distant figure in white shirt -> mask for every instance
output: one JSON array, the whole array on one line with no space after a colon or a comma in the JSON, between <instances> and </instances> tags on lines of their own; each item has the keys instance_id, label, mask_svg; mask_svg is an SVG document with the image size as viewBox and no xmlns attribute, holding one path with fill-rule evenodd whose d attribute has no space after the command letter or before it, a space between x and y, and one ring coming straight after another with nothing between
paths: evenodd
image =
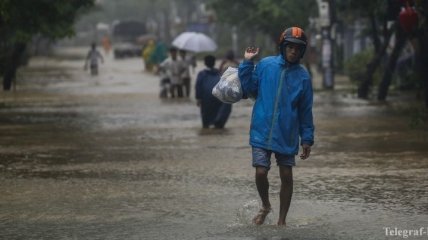
<instances>
[{"instance_id":1,"label":"distant figure in white shirt","mask_svg":"<svg viewBox=\"0 0 428 240\"><path fill-rule=\"evenodd\" d=\"M169 54L170 56L162 62L159 66L159 71L165 73L166 77L169 80L164 81L170 83L170 92L171 98L175 98L177 95L178 99L183 97L182 80L181 76L185 71L185 67L182 61L178 59L177 55L178 51L178 49L172 46L169 50Z\"/></svg>"},{"instance_id":2,"label":"distant figure in white shirt","mask_svg":"<svg viewBox=\"0 0 428 240\"><path fill-rule=\"evenodd\" d=\"M88 64L89 62L90 71L92 76L98 75L98 61L100 60L102 64L104 61L103 57L100 52L96 49L96 44L94 43L91 44L91 49L89 50L86 58L85 63L84 69L87 70Z\"/></svg>"}]
</instances>

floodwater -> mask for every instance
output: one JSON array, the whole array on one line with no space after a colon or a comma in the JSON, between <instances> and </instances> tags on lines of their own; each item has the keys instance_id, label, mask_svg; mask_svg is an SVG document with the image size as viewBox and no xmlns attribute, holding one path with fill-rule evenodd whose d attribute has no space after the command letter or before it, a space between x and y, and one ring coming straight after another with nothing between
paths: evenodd
<instances>
[{"instance_id":1,"label":"floodwater","mask_svg":"<svg viewBox=\"0 0 428 240\"><path fill-rule=\"evenodd\" d=\"M76 56L65 58L36 58L18 76L16 91L0 93L0 239L170 239L233 240L356 239L403 239L405 234L397 235L399 230L422 230L423 236L406 236L410 239L428 239L428 138L426 132L409 127L409 117L393 104L377 104L359 100L344 91L328 92L316 91L314 109L316 128L316 141L310 159L298 162L294 170L294 193L286 228L275 226L279 205L279 182L277 168L273 167L270 173L271 197L274 210L263 226L253 226L250 221L260 206L255 186L248 138L252 101L244 100L234 105L230 120L223 131L213 130L202 131L199 115L194 99L162 100L158 98L158 77L143 72L140 59L114 60L109 57L96 78L83 71L83 59L74 58L85 51L68 51ZM338 79L338 87L347 83ZM397 228L396 235L388 231Z\"/></svg>"}]
</instances>

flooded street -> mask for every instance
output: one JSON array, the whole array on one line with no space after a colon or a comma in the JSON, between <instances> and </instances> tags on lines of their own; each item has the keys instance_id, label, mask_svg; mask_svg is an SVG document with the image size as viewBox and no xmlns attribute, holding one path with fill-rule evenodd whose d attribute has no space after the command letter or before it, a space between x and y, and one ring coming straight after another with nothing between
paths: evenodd
<instances>
[{"instance_id":1,"label":"flooded street","mask_svg":"<svg viewBox=\"0 0 428 240\"><path fill-rule=\"evenodd\" d=\"M345 91L328 92L316 90L314 99L315 141L311 157L304 161L298 160L294 172L294 193L286 228L276 227L279 202L279 180L277 167L273 167L270 173L271 195L274 210L263 226L253 226L250 221L260 206L255 185L248 136L252 105L252 100L244 100L234 105L225 130L201 130L199 110L194 99L162 100L158 98L159 77L143 72L141 59L114 60L109 58L101 67L99 76L93 77L83 71L83 59L78 58L35 58L18 76L16 91L0 93L0 239L180 239L223 240L368 239L402 239L404 236L389 236L388 229L414 230L425 229L424 236L409 236L408 239L428 239L428 138L425 132L409 127L410 117L394 104L377 104L357 99Z\"/></svg>"}]
</instances>

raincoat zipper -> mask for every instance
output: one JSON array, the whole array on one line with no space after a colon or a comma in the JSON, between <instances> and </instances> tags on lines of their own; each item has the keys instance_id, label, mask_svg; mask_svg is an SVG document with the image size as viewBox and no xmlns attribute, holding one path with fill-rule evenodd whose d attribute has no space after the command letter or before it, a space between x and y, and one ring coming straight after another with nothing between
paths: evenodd
<instances>
[{"instance_id":1,"label":"raincoat zipper","mask_svg":"<svg viewBox=\"0 0 428 240\"><path fill-rule=\"evenodd\" d=\"M268 145L271 150L272 148L272 139L273 129L275 122L277 111L278 110L279 98L281 92L285 74L286 70L287 69L282 69L281 74L279 85L277 91L275 100L274 109L272 117L271 126L268 141Z\"/></svg>"}]
</instances>

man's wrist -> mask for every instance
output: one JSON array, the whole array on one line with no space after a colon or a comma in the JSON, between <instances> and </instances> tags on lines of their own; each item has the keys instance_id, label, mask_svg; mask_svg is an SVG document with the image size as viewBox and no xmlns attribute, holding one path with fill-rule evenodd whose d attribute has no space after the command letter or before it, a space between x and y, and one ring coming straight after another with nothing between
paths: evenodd
<instances>
[{"instance_id":1,"label":"man's wrist","mask_svg":"<svg viewBox=\"0 0 428 240\"><path fill-rule=\"evenodd\" d=\"M304 145L311 147L313 144L313 142L302 141L301 144L301 146L305 146Z\"/></svg>"}]
</instances>

